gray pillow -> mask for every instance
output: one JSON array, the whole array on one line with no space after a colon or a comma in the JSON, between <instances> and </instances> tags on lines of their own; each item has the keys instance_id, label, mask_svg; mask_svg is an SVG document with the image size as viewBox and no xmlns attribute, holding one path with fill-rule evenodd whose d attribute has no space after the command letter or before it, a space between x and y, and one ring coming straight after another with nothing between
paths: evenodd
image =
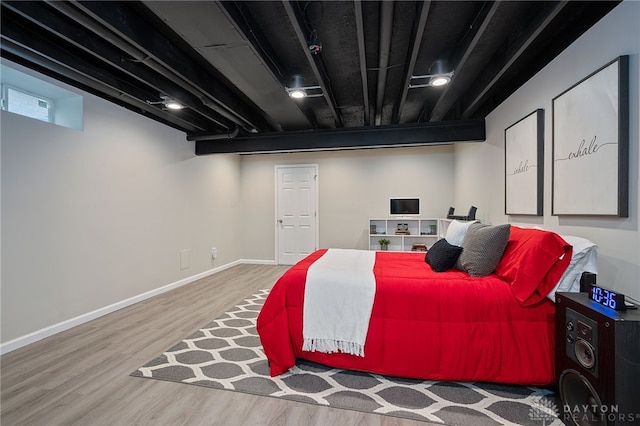
<instances>
[{"instance_id":1,"label":"gray pillow","mask_svg":"<svg viewBox=\"0 0 640 426\"><path fill-rule=\"evenodd\" d=\"M507 245L510 233L510 225L508 224L493 226L478 223L474 223L468 228L461 246L463 250L458 259L455 266L459 270L467 272L471 277L480 277L488 275L496 268L502 256Z\"/></svg>"}]
</instances>

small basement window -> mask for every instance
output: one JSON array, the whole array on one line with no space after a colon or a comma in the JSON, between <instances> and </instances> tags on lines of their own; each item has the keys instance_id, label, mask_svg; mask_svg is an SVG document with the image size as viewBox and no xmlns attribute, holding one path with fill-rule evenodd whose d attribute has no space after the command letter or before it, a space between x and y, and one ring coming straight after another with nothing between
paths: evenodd
<instances>
[{"instance_id":1,"label":"small basement window","mask_svg":"<svg viewBox=\"0 0 640 426\"><path fill-rule=\"evenodd\" d=\"M16 113L22 115L43 121L49 122L53 122L53 101L38 96L9 86L3 86L3 100L4 98L3 108L10 112Z\"/></svg>"},{"instance_id":2,"label":"small basement window","mask_svg":"<svg viewBox=\"0 0 640 426\"><path fill-rule=\"evenodd\" d=\"M12 66L7 60L2 60L0 76L2 85L0 92L2 99L1 109L13 113L61 126L78 130L83 130L83 98L80 94L73 92L55 84L55 80L42 78L36 72L18 65Z\"/></svg>"}]
</instances>

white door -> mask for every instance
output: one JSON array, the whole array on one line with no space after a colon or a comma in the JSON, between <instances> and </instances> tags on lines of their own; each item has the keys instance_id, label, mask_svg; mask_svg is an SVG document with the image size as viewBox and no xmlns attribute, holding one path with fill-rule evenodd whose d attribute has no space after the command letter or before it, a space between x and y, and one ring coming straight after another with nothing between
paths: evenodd
<instances>
[{"instance_id":1,"label":"white door","mask_svg":"<svg viewBox=\"0 0 640 426\"><path fill-rule=\"evenodd\" d=\"M284 265L292 265L317 249L318 230L317 219L317 180L318 170L317 165L288 165L286 166L276 166L276 176L277 180L276 191L276 227L277 263Z\"/></svg>"}]
</instances>

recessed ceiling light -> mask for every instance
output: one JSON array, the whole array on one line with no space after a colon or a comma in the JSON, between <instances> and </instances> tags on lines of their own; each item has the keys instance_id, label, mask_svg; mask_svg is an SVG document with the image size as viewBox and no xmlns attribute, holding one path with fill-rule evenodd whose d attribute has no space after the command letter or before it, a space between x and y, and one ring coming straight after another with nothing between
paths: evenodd
<instances>
[{"instance_id":1,"label":"recessed ceiling light","mask_svg":"<svg viewBox=\"0 0 640 426\"><path fill-rule=\"evenodd\" d=\"M432 86L442 86L448 84L451 80L452 72L449 67L448 61L439 59L434 62L429 69L431 76L428 83Z\"/></svg>"},{"instance_id":2,"label":"recessed ceiling light","mask_svg":"<svg viewBox=\"0 0 640 426\"><path fill-rule=\"evenodd\" d=\"M184 106L176 101L172 100L167 100L164 104L168 109L177 110L183 109L185 107Z\"/></svg>"},{"instance_id":3,"label":"recessed ceiling light","mask_svg":"<svg viewBox=\"0 0 640 426\"><path fill-rule=\"evenodd\" d=\"M306 92L302 89L296 89L298 88L289 91L289 96L292 98L298 99L306 97Z\"/></svg>"},{"instance_id":4,"label":"recessed ceiling light","mask_svg":"<svg viewBox=\"0 0 640 426\"><path fill-rule=\"evenodd\" d=\"M314 97L323 96L322 91L320 86L304 86L302 78L300 75L294 75L292 80L292 87L285 87L286 90L289 96L294 99L300 99L310 97Z\"/></svg>"},{"instance_id":5,"label":"recessed ceiling light","mask_svg":"<svg viewBox=\"0 0 640 426\"><path fill-rule=\"evenodd\" d=\"M145 101L150 105L162 105L165 109L178 110L185 108L185 106L179 102L173 99L166 95L160 94L161 101Z\"/></svg>"},{"instance_id":6,"label":"recessed ceiling light","mask_svg":"<svg viewBox=\"0 0 640 426\"><path fill-rule=\"evenodd\" d=\"M429 69L429 74L421 75L412 75L411 78L412 82L429 79L425 82L421 83L409 83L409 89L428 87L438 87L446 85L450 83L454 74L454 71L450 69L447 60L436 60Z\"/></svg>"},{"instance_id":7,"label":"recessed ceiling light","mask_svg":"<svg viewBox=\"0 0 640 426\"><path fill-rule=\"evenodd\" d=\"M442 86L448 84L450 81L450 77L446 76L442 75L444 76L435 76L430 79L430 85L433 86Z\"/></svg>"}]
</instances>

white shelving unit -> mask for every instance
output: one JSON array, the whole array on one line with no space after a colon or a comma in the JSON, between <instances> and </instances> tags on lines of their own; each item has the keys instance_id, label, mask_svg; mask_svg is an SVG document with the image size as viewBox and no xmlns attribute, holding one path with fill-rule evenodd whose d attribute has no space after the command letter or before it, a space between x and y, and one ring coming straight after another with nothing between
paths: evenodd
<instances>
[{"instance_id":1,"label":"white shelving unit","mask_svg":"<svg viewBox=\"0 0 640 426\"><path fill-rule=\"evenodd\" d=\"M407 218L375 218L369 219L369 250L381 250L378 240L383 238L390 241L388 248L389 251L412 251L414 244L424 244L428 249L441 237L439 229L440 223L440 219L436 218L419 218L411 217ZM397 232L405 230L409 233Z\"/></svg>"},{"instance_id":2,"label":"white shelving unit","mask_svg":"<svg viewBox=\"0 0 640 426\"><path fill-rule=\"evenodd\" d=\"M438 219L438 234L440 238L445 238L447 230L449 226L449 225L453 220L454 219L441 218L443 219Z\"/></svg>"}]
</instances>

